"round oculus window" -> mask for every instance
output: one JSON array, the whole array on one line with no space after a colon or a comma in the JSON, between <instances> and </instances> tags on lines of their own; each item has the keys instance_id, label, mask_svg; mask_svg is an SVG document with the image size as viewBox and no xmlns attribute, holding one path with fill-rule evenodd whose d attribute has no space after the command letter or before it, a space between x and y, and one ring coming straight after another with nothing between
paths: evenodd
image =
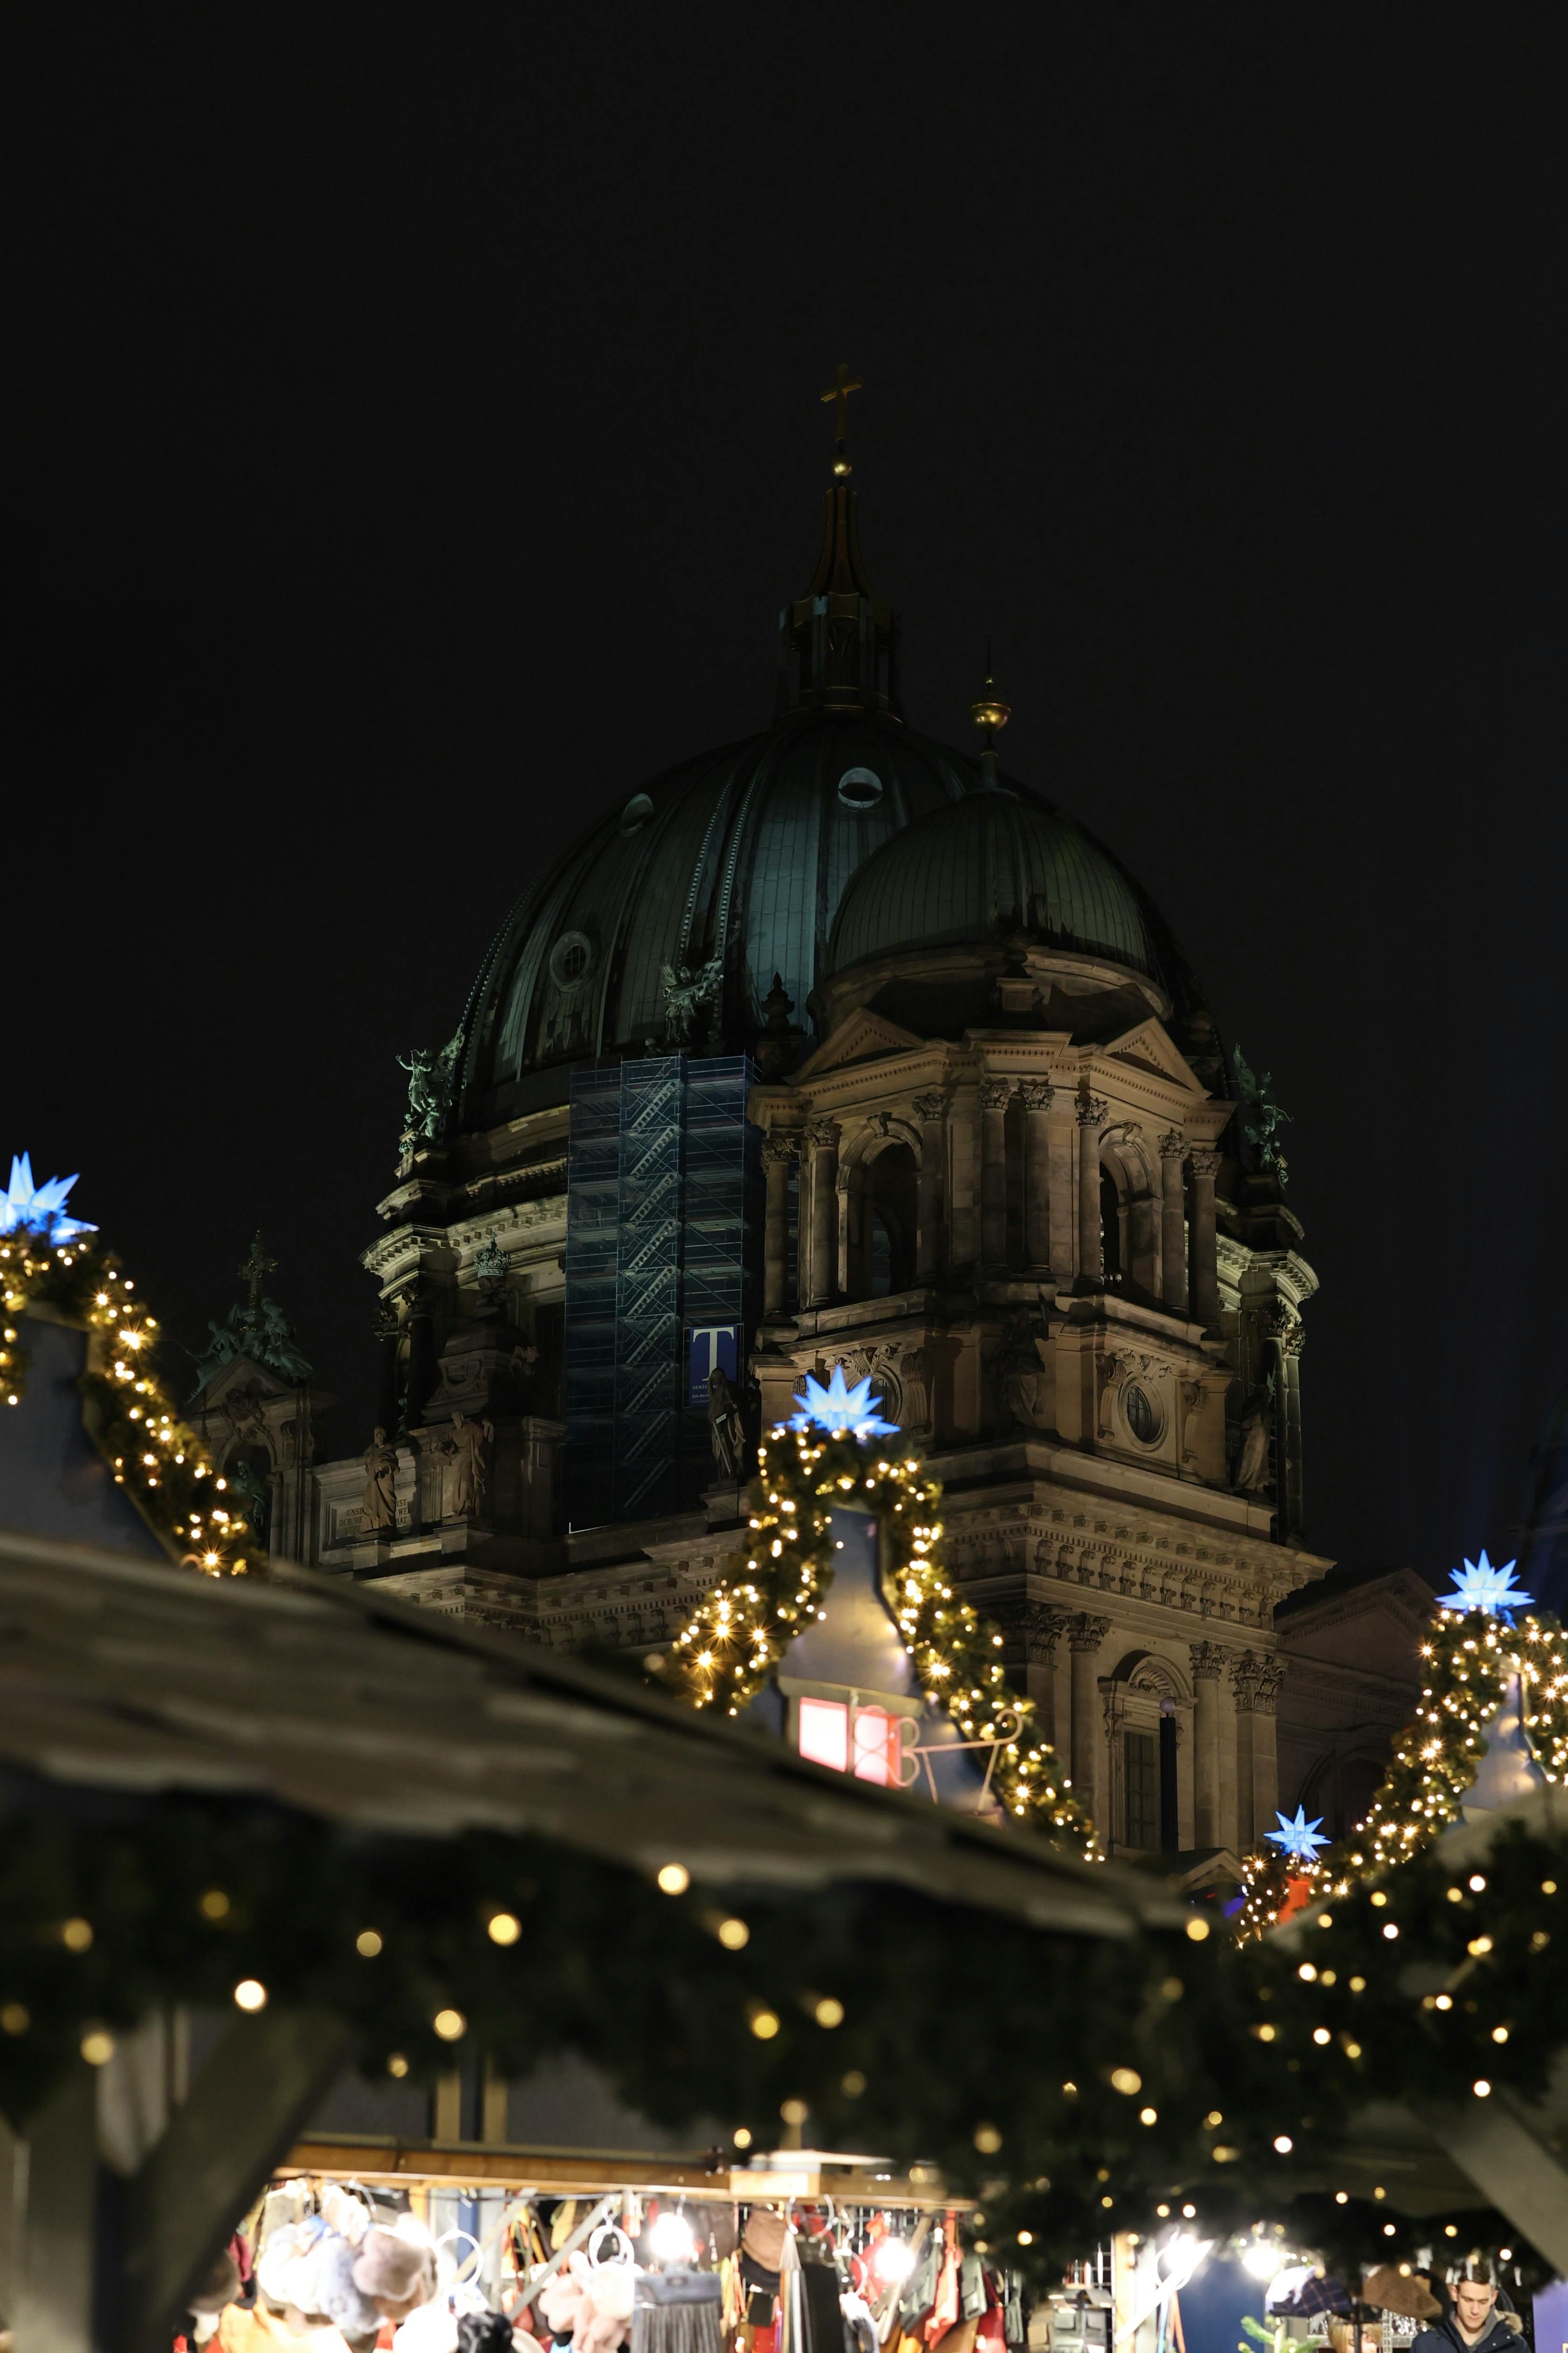
<instances>
[{"instance_id":1,"label":"round oculus window","mask_svg":"<svg viewBox=\"0 0 1568 2353\"><path fill-rule=\"evenodd\" d=\"M864 766L854 766L844 772L838 782L837 792L840 802L856 812L862 813L873 808L883 797L884 785L874 772Z\"/></svg>"},{"instance_id":2,"label":"round oculus window","mask_svg":"<svg viewBox=\"0 0 1568 2353\"><path fill-rule=\"evenodd\" d=\"M564 989L575 987L588 976L593 965L592 944L584 934L574 931L563 934L555 944L550 954L549 967L551 977L557 987Z\"/></svg>"},{"instance_id":3,"label":"round oculus window","mask_svg":"<svg viewBox=\"0 0 1568 2353\"><path fill-rule=\"evenodd\" d=\"M637 831L653 814L654 805L650 797L645 792L638 792L631 797L622 812L620 824L622 832L628 834Z\"/></svg>"},{"instance_id":4,"label":"round oculus window","mask_svg":"<svg viewBox=\"0 0 1568 2353\"><path fill-rule=\"evenodd\" d=\"M1121 1398L1123 1415L1134 1439L1147 1446L1155 1443L1160 1436L1162 1422L1156 1405L1143 1387L1134 1381L1124 1389Z\"/></svg>"}]
</instances>

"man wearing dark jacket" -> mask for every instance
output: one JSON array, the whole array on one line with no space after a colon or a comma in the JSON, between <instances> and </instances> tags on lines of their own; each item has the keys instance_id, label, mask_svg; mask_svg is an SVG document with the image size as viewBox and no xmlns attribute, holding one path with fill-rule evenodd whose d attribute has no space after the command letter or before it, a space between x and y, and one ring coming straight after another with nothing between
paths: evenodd
<instances>
[{"instance_id":1,"label":"man wearing dark jacket","mask_svg":"<svg viewBox=\"0 0 1568 2353\"><path fill-rule=\"evenodd\" d=\"M1520 2339L1518 2316L1504 2316L1497 2310L1498 2289L1491 2281L1464 2276L1452 2284L1450 2308L1440 2320L1420 2332L1414 2341L1410 2353L1518 2353Z\"/></svg>"}]
</instances>

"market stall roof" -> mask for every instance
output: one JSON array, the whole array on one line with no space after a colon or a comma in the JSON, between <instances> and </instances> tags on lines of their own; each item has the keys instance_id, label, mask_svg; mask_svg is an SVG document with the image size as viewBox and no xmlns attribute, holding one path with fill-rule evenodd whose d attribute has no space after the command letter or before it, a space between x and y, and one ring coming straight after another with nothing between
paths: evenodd
<instances>
[{"instance_id":1,"label":"market stall roof","mask_svg":"<svg viewBox=\"0 0 1568 2353\"><path fill-rule=\"evenodd\" d=\"M700 1883L805 1891L865 1878L898 1882L937 1898L984 1907L1058 1933L1126 1937L1145 1926L1181 1926L1188 1908L1157 1879L1068 1856L1045 1843L809 1764L774 1741L698 1715L617 1674L305 1569L283 1568L267 1581L217 1580L76 1543L0 1531L0 1763L69 1788L268 1799L363 1832L441 1837L473 1830L539 1834L645 1873L679 1861Z\"/></svg>"}]
</instances>

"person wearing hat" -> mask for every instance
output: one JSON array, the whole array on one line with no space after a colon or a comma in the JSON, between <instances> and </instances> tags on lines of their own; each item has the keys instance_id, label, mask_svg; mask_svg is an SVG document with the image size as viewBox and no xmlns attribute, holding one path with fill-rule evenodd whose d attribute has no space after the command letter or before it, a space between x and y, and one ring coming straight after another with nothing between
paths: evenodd
<instances>
[{"instance_id":1,"label":"person wearing hat","mask_svg":"<svg viewBox=\"0 0 1568 2353\"><path fill-rule=\"evenodd\" d=\"M1517 2353L1521 2325L1517 2313L1498 2311L1498 2287L1493 2280L1468 2270L1457 2276L1450 2284L1448 2307L1440 2319L1422 2330L1415 2339L1410 2353Z\"/></svg>"}]
</instances>

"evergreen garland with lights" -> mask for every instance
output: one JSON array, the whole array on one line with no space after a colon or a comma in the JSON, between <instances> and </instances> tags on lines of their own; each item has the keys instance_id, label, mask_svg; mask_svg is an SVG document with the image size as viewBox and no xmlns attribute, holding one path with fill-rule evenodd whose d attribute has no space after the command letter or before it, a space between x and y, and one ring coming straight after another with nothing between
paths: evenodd
<instances>
[{"instance_id":1,"label":"evergreen garland with lights","mask_svg":"<svg viewBox=\"0 0 1568 2353\"><path fill-rule=\"evenodd\" d=\"M833 1508L855 1509L878 1519L884 1590L925 1696L940 1704L966 1740L998 1742L991 1784L1008 1817L1048 1831L1091 1857L1097 1852L1093 1828L1049 1745L1027 1736L1033 1703L1010 1690L1001 1659L1002 1634L966 1603L956 1601L940 1564L939 1485L922 1474L918 1459L864 1445L853 1435L785 1424L762 1441L748 1525L752 1544L742 1567L721 1580L673 1641L665 1673L691 1705L737 1715L766 1682L805 1622L820 1615L834 1576Z\"/></svg>"},{"instance_id":2,"label":"evergreen garland with lights","mask_svg":"<svg viewBox=\"0 0 1568 2353\"><path fill-rule=\"evenodd\" d=\"M253 1567L247 1525L223 1502L227 1484L156 1374L159 1325L135 1298L135 1287L112 1255L81 1238L56 1240L42 1231L21 1229L0 1240L0 1290L5 1320L0 1331L0 1397L6 1407L17 1407L25 1392L28 1356L15 1319L35 1306L89 1333L88 1368L81 1382L88 1434L155 1534L181 1564L213 1576L245 1573Z\"/></svg>"}]
</instances>

